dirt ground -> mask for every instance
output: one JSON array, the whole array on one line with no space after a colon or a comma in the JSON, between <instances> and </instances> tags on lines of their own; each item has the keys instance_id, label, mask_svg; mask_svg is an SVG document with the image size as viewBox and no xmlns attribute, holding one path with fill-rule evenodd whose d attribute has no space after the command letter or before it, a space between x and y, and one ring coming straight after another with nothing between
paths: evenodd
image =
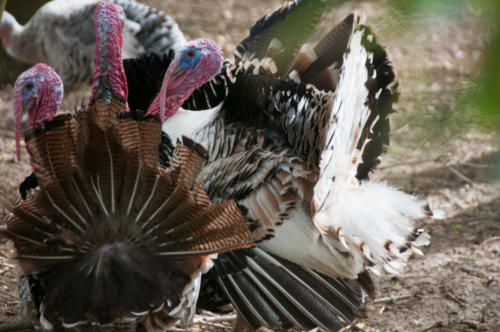
<instances>
[{"instance_id":1,"label":"dirt ground","mask_svg":"<svg viewBox=\"0 0 500 332\"><path fill-rule=\"evenodd\" d=\"M415 195L428 203L435 216L419 222L432 236L432 244L423 250L426 255L412 259L404 272L396 276L383 275L377 278L378 290L376 298L361 312L361 317L350 330L357 331L500 331L500 186L492 181L491 175L498 139L494 134L481 132L473 129L437 142L423 139L416 134L421 132L416 124L407 119L431 114L444 105L456 106L455 92L471 85L471 76L479 73L484 46L488 43L488 28L475 8L467 8L450 18L429 14L407 18L390 11L381 1L368 1L360 4L347 4L328 16L326 28L353 8L364 14L381 42L387 49L399 78L401 97L396 106L397 112L394 116L391 146L374 176ZM214 39L223 49L226 56L231 56L235 46L246 34L250 26L266 12L277 7L281 1L256 0L252 1L222 0L188 1L150 0L145 2L165 11L176 19L188 38L208 37ZM17 186L30 171L25 153L21 163L15 163L15 148L12 125L12 86L0 89L0 208L6 209L18 199ZM17 321L18 305L13 265L6 260L7 247L0 242L0 323ZM230 331L235 314L220 316L208 314L196 316L193 331ZM86 95L88 87L65 98L62 110L71 110L76 102Z\"/></svg>"}]
</instances>

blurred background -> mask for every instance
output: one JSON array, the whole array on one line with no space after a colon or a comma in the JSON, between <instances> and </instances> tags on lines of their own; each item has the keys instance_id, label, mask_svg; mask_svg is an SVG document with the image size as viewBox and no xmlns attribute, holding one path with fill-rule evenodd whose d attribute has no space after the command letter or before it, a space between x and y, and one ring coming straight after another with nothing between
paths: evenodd
<instances>
[{"instance_id":1,"label":"blurred background","mask_svg":"<svg viewBox=\"0 0 500 332\"><path fill-rule=\"evenodd\" d=\"M349 11L356 10L366 15L367 22L374 30L388 50L401 82L401 110L405 113L404 124L412 128L409 133L416 143L441 147L444 140L463 134L470 128L489 131L500 131L500 35L498 27L500 20L500 1L494 0L382 0L350 1L338 0L339 6L325 20L325 29ZM286 1L280 0L258 1L216 0L195 1L151 0L141 0L146 4L164 11L175 19L188 38L210 37L222 47L226 57L230 57L239 41L245 37L248 30L256 20ZM0 48L0 86L9 86L27 66L12 59ZM6 10L13 14L21 24L26 23L34 12L47 1L41 0L24 0L20 1L8 1Z\"/></svg>"},{"instance_id":2,"label":"blurred background","mask_svg":"<svg viewBox=\"0 0 500 332\"><path fill-rule=\"evenodd\" d=\"M500 159L497 154L500 128L500 0L368 0L363 1L343 1L326 17L318 35L325 32L353 10L365 15L367 24L372 28L380 43L385 46L399 79L399 100L395 106L396 112L392 118L391 145L374 177L386 181L425 200L434 212L434 217L423 222L423 226L431 231L433 244L424 258L417 259L401 277L382 277L379 282L379 299L403 295L401 300L382 300L366 307L367 315L357 326L357 330L442 331L500 330L500 189L494 178L500 176ZM139 0L163 11L174 18L188 39L208 36L221 46L226 57L231 57L236 45L244 38L255 21L285 2L278 0L183 0ZM0 207L5 208L18 197L16 186L31 172L25 156L22 163L16 163L12 124L12 85L17 75L28 66L10 59L0 48ZM8 1L6 9L24 24L44 1L33 0ZM16 299L8 297L0 312L0 321L16 319ZM62 109L69 111L88 94L88 87L66 96ZM10 281L4 281L5 287L14 287ZM207 330L200 322L199 330Z\"/></svg>"}]
</instances>

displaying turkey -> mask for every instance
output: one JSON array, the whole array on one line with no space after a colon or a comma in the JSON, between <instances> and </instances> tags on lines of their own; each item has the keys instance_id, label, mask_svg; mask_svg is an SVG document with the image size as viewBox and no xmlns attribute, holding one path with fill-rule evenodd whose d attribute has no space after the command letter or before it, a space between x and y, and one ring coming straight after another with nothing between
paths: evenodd
<instances>
[{"instance_id":1,"label":"displaying turkey","mask_svg":"<svg viewBox=\"0 0 500 332\"><path fill-rule=\"evenodd\" d=\"M421 253L417 247L428 244L429 236L420 229L415 229L413 220L424 217L421 205L414 197L399 191L383 182L369 181L369 172L375 168L388 140L389 116L396 93L395 77L385 51L377 42L370 29L360 23L359 17L351 15L333 29L315 47L304 45L327 5L324 1L304 0L291 3L256 23L240 46L234 64L226 61L222 73L193 93L182 107L196 111L180 110L164 122L162 164L168 165L172 141L183 135L190 136L208 150L208 159L199 175L213 203L231 198L247 208L250 217L261 222L263 227L259 228L261 239L256 248L220 255L209 276L217 280L217 287L208 278L200 296L200 305L213 306L215 298L225 297L222 302L229 300L249 326L258 327L311 329L318 326L326 330L337 330L353 320L365 299L360 286L368 293L373 293L373 285L368 271L398 273L403 267L412 252ZM170 60L169 55L151 56L129 60L124 63L130 91L129 100L132 111L147 109L160 89L162 76ZM304 17L303 12L314 16L304 33L287 39L286 32L294 18Z\"/></svg>"},{"instance_id":2,"label":"displaying turkey","mask_svg":"<svg viewBox=\"0 0 500 332\"><path fill-rule=\"evenodd\" d=\"M73 115L67 114L41 119L40 111L49 107L29 108L33 126L25 135L27 147L40 188L0 219L0 235L12 241L15 259L28 282L44 328L69 328L82 324L107 324L121 317L142 317L147 330L164 330L178 320L188 321L194 311L202 273L211 267L214 254L252 246L250 236L253 226L233 200L211 204L201 182L196 181L207 152L199 145L188 139L178 142L168 170L158 169L158 147L161 136L161 122L155 113L138 118L128 111L126 82L121 59L121 35L124 23L121 8L111 3L102 3L97 6L95 14L97 48L91 100L86 108ZM50 80L35 79L50 76L47 66L39 65L28 73L37 73L34 78L26 74L19 84L27 97L26 89L31 80L33 91L39 88L56 93L57 89L50 90ZM164 81L175 85L192 64L189 50L187 55L178 56L169 70L173 77ZM208 57L220 63L221 56L203 49L194 51L206 63ZM39 102L48 103L51 99L43 95Z\"/></svg>"},{"instance_id":3,"label":"displaying turkey","mask_svg":"<svg viewBox=\"0 0 500 332\"><path fill-rule=\"evenodd\" d=\"M66 91L70 91L82 83L90 82L93 71L93 56L95 41L93 30L92 15L96 6L101 0L55 0L47 3L38 10L26 25L21 26L10 13L4 12L0 25L0 36L3 46L9 54L17 60L31 64L42 62L51 66L61 75ZM124 58L135 57L143 54L152 53L165 53L172 49L176 49L184 44L185 40L182 33L173 19L163 12L139 3L133 0L112 0L123 8L126 16L123 50Z\"/></svg>"}]
</instances>

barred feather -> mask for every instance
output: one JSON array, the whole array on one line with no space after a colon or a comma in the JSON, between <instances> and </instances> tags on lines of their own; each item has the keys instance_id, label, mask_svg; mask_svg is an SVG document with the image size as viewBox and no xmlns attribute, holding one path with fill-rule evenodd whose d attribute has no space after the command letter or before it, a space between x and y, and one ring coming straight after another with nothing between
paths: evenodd
<instances>
[{"instance_id":1,"label":"barred feather","mask_svg":"<svg viewBox=\"0 0 500 332\"><path fill-rule=\"evenodd\" d=\"M172 310L178 303L184 283L199 269L204 256L251 245L249 224L233 201L213 205L199 183L195 185L196 177L204 160L203 149L189 140L177 145L170 168L162 171L153 165L158 165L157 149L141 149L161 134L161 124L152 118L139 122L127 116L118 116L121 108L116 102L106 111L100 103L76 116L61 116L47 122L44 130L32 130L27 138L27 144L40 186L34 195L18 205L2 221L1 235L15 242L16 256L25 274L35 274L44 282L46 294L43 299L43 315L47 320L68 325L92 318L103 324L127 312L153 311L168 302L168 310ZM121 140L120 128L132 128L137 132L150 131L149 135L140 136L139 143L132 146ZM179 271L175 259L190 260L193 267ZM90 132L91 139L82 148L79 130ZM148 292L140 290L148 282L152 288L154 280L166 280ZM135 280L132 274L140 271L141 278ZM77 150L83 150L83 158L77 157ZM124 300L125 294L129 294L133 300ZM71 131L71 127L77 127L76 135ZM109 116L94 116L100 112ZM169 294L165 300L160 294ZM101 300L108 305L103 308Z\"/></svg>"}]
</instances>

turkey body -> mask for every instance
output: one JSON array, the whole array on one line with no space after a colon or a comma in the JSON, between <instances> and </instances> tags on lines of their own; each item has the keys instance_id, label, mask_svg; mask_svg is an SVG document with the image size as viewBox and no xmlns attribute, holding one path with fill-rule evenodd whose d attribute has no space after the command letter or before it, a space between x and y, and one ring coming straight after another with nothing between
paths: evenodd
<instances>
[{"instance_id":1,"label":"turkey body","mask_svg":"<svg viewBox=\"0 0 500 332\"><path fill-rule=\"evenodd\" d=\"M55 69L61 75L66 91L70 91L82 83L90 83L93 67L93 58L95 43L95 37L93 31L92 15L96 6L102 0L57 0L49 2L40 8L25 26L20 26L10 14L6 12L1 25L0 37L8 40L3 42L8 53L18 60L32 64L39 62L46 63ZM123 58L135 57L148 53L163 53L183 45L185 41L182 33L175 22L163 12L131 0L116 0L112 1L123 8L126 16L124 35Z\"/></svg>"},{"instance_id":2,"label":"turkey body","mask_svg":"<svg viewBox=\"0 0 500 332\"><path fill-rule=\"evenodd\" d=\"M383 183L369 181L369 172L376 167L380 155L388 142L389 117L396 94L394 74L385 51L377 42L370 30L353 15L349 16L316 45L314 57L308 57L306 52L297 52L304 41L299 38L288 44L273 40L272 21L287 25L279 17L287 11L315 1L298 2L259 21L239 47L235 64L226 61L222 73L193 93L180 110L163 124L165 148L161 153L163 166L169 165L168 154L172 141L186 134L208 150L208 158L199 176L213 202L231 198L247 208L249 216L265 225L256 232L257 248L220 255L209 277L205 279L206 292L200 296L201 304L213 301L221 295L230 301L250 326L257 327L312 329L317 326L327 330L338 330L356 317L357 309L365 300L360 285L370 294L374 288L367 270L399 272L412 252L421 252L415 247L428 243L428 236L419 229L414 229L413 220L423 217L421 207L414 198ZM139 59L129 59L124 64L129 86L144 83L148 88L130 90L129 100L133 108L146 109L148 100L158 91L160 82L154 81L170 61L168 56L150 56ZM281 50L297 50L295 56L286 57ZM211 300L204 301L204 294Z\"/></svg>"}]
</instances>

